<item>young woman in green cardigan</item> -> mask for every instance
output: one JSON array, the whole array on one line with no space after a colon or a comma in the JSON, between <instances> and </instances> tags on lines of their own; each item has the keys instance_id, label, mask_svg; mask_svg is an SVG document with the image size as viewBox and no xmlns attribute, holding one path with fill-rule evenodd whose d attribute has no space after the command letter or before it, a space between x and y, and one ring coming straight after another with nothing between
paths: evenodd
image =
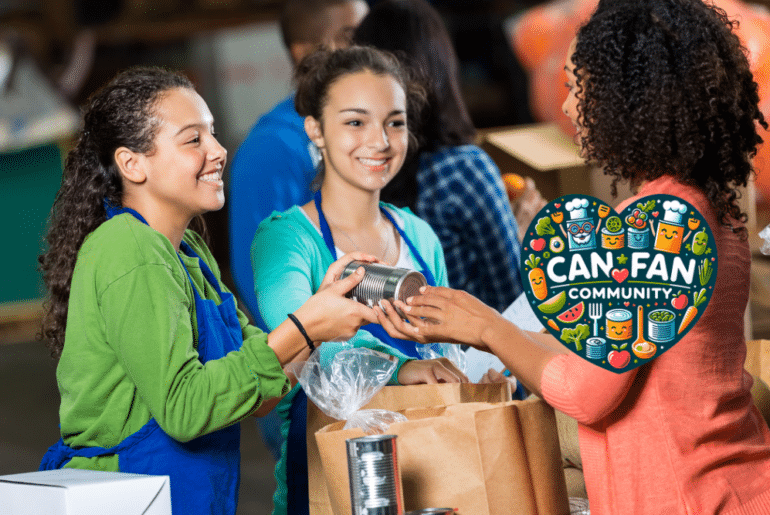
<instances>
[{"instance_id":1,"label":"young woman in green cardigan","mask_svg":"<svg viewBox=\"0 0 770 515\"><path fill-rule=\"evenodd\" d=\"M363 276L363 269L343 280L334 281L352 259L374 260L360 252L342 257L329 268L318 291L267 334L249 324L220 278L220 271L202 237L188 228L201 214L224 207L222 176L228 152L216 140L213 117L204 101L185 77L157 68L139 68L123 72L89 99L79 140L66 161L62 185L53 206L47 252L39 258L50 295L43 331L54 357L58 358L57 379L61 395L60 422L62 439L48 450L40 469L77 468L170 476L172 506L175 513L235 514L238 496L240 419L270 410L291 387L282 369L289 361L307 358L316 342L354 335L360 325L377 319L370 308L343 297Z\"/></svg>"}]
</instances>

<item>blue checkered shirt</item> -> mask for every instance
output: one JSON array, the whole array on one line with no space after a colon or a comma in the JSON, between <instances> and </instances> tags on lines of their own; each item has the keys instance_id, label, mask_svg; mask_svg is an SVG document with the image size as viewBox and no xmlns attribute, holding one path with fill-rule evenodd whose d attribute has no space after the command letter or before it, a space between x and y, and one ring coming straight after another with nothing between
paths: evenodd
<instances>
[{"instance_id":1,"label":"blue checkered shirt","mask_svg":"<svg viewBox=\"0 0 770 515\"><path fill-rule=\"evenodd\" d=\"M432 153L424 153L421 157L417 180L418 184L417 215L429 223L438 236L444 250L450 287L467 291L490 306L502 312L522 291L519 269L521 248L517 238L517 227L498 168L482 149L473 144L454 147L443 147Z\"/></svg>"}]
</instances>

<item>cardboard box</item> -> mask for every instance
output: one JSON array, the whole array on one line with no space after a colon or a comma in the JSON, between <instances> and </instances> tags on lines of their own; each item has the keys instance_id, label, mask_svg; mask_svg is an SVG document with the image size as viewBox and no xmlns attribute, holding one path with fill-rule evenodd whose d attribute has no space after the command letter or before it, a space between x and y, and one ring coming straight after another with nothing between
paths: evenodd
<instances>
[{"instance_id":1,"label":"cardboard box","mask_svg":"<svg viewBox=\"0 0 770 515\"><path fill-rule=\"evenodd\" d=\"M0 476L0 513L7 515L91 515L95 514L130 515L171 515L171 506L169 477L72 469L55 470Z\"/></svg>"},{"instance_id":2,"label":"cardboard box","mask_svg":"<svg viewBox=\"0 0 770 515\"><path fill-rule=\"evenodd\" d=\"M614 199L610 192L611 178L604 175L600 169L585 163L579 152L578 146L553 123L539 123L535 124L479 130L478 136L479 144L495 162L502 173L513 173L532 178L544 198L549 202L564 194L589 194L613 206L631 194L627 184L617 184L618 196Z\"/></svg>"},{"instance_id":3,"label":"cardboard box","mask_svg":"<svg viewBox=\"0 0 770 515\"><path fill-rule=\"evenodd\" d=\"M570 138L562 133L556 124L541 123L480 131L481 146L497 164L502 174L513 172L520 175L532 177L544 198L549 201L563 194L591 194L591 170L580 156L578 148Z\"/></svg>"}]
</instances>

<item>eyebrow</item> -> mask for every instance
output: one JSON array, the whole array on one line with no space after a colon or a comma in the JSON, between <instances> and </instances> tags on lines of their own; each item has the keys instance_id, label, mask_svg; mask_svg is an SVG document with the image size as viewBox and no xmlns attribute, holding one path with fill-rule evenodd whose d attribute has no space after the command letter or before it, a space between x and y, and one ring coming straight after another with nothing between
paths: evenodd
<instances>
[{"instance_id":1,"label":"eyebrow","mask_svg":"<svg viewBox=\"0 0 770 515\"><path fill-rule=\"evenodd\" d=\"M176 137L177 136L187 130L192 128L201 129L205 129L206 127L207 126L203 123L192 123L184 126L176 133ZM213 126L213 119L211 125Z\"/></svg>"},{"instance_id":2,"label":"eyebrow","mask_svg":"<svg viewBox=\"0 0 770 515\"><path fill-rule=\"evenodd\" d=\"M340 115L342 113L351 112L366 115L370 114L367 110L359 108L346 108L339 111ZM387 115L390 116L397 115L407 113L403 110L393 110Z\"/></svg>"}]
</instances>

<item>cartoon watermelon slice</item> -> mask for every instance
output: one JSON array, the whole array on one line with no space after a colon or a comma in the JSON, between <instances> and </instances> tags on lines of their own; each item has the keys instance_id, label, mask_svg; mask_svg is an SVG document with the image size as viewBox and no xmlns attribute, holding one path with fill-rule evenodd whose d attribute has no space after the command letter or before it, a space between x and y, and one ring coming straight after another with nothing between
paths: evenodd
<instances>
[{"instance_id":1,"label":"cartoon watermelon slice","mask_svg":"<svg viewBox=\"0 0 770 515\"><path fill-rule=\"evenodd\" d=\"M580 303L566 310L560 314L556 316L557 320L563 323L571 324L579 320L583 317L585 306L584 302L582 300Z\"/></svg>"}]
</instances>

